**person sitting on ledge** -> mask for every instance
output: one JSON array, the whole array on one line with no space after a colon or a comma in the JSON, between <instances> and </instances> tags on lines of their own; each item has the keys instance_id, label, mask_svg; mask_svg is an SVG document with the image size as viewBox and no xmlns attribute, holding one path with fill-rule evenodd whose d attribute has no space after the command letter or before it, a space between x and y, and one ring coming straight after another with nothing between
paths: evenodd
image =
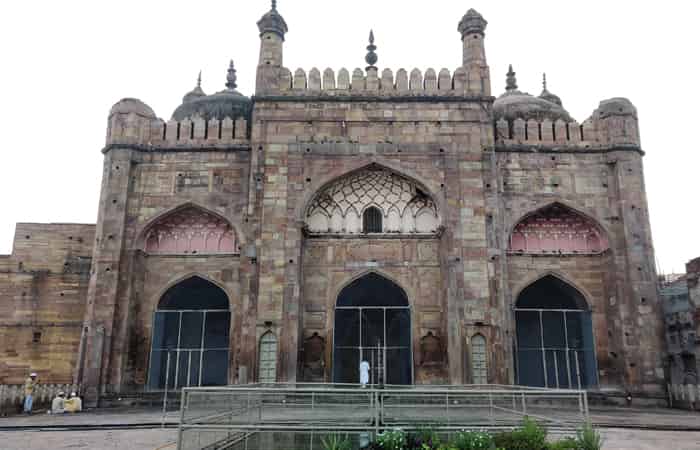
<instances>
[{"instance_id":1,"label":"person sitting on ledge","mask_svg":"<svg viewBox=\"0 0 700 450\"><path fill-rule=\"evenodd\" d=\"M60 391L54 399L52 400L51 409L49 412L51 414L61 414L65 412L65 396L64 392Z\"/></svg>"},{"instance_id":2,"label":"person sitting on ledge","mask_svg":"<svg viewBox=\"0 0 700 450\"><path fill-rule=\"evenodd\" d=\"M82 402L81 398L77 396L76 392L72 392L69 398L65 400L64 405L65 412L72 413L80 412L82 409Z\"/></svg>"}]
</instances>

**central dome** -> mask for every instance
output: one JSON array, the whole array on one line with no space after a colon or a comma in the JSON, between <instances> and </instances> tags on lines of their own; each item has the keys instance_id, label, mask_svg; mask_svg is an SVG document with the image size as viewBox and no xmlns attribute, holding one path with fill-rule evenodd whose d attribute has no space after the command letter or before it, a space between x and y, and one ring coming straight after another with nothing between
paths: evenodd
<instances>
[{"instance_id":1,"label":"central dome","mask_svg":"<svg viewBox=\"0 0 700 450\"><path fill-rule=\"evenodd\" d=\"M173 113L172 119L176 121L198 117L208 120L215 119L221 120L228 118L234 120L240 117L249 118L252 107L251 99L245 96L236 90L236 71L231 60L229 67L227 78L226 89L211 95L205 95L199 86L193 91L185 95L183 102Z\"/></svg>"}]
</instances>

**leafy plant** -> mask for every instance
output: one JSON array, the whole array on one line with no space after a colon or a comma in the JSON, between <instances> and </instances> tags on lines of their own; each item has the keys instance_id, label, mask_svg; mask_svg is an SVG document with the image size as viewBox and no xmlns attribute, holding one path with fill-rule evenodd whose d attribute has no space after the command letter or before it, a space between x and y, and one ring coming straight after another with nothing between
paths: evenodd
<instances>
[{"instance_id":1,"label":"leafy plant","mask_svg":"<svg viewBox=\"0 0 700 450\"><path fill-rule=\"evenodd\" d=\"M480 431L461 431L457 433L453 439L452 444L457 450L491 450L495 448L493 437L488 432Z\"/></svg>"},{"instance_id":2,"label":"leafy plant","mask_svg":"<svg viewBox=\"0 0 700 450\"><path fill-rule=\"evenodd\" d=\"M404 450L406 443L406 434L400 428L395 430L387 430L377 436L377 440L382 450Z\"/></svg>"},{"instance_id":3,"label":"leafy plant","mask_svg":"<svg viewBox=\"0 0 700 450\"><path fill-rule=\"evenodd\" d=\"M497 447L501 447L510 450L541 450L546 448L546 430L535 421L526 417L522 426L510 432L505 432L499 433L494 436L494 442Z\"/></svg>"},{"instance_id":4,"label":"leafy plant","mask_svg":"<svg viewBox=\"0 0 700 450\"><path fill-rule=\"evenodd\" d=\"M324 450L352 450L352 444L347 435L342 435L335 433L324 436L320 439L323 446Z\"/></svg>"},{"instance_id":5,"label":"leafy plant","mask_svg":"<svg viewBox=\"0 0 700 450\"><path fill-rule=\"evenodd\" d=\"M595 430L590 422L587 422L582 428L577 431L577 440L578 450L599 450L602 448L603 440L600 434Z\"/></svg>"},{"instance_id":6,"label":"leafy plant","mask_svg":"<svg viewBox=\"0 0 700 450\"><path fill-rule=\"evenodd\" d=\"M412 450L435 450L439 449L441 441L439 436L435 430L429 427L419 428L416 432L412 433L407 436L407 449Z\"/></svg>"}]
</instances>

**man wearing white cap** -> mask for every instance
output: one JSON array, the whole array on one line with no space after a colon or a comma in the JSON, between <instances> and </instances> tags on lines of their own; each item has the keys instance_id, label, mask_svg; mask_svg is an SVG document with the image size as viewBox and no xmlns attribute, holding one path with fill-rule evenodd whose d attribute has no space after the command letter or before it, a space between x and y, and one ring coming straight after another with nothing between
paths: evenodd
<instances>
[{"instance_id":1,"label":"man wearing white cap","mask_svg":"<svg viewBox=\"0 0 700 450\"><path fill-rule=\"evenodd\" d=\"M51 414L61 414L65 412L65 393L61 390L57 395L52 401Z\"/></svg>"},{"instance_id":2,"label":"man wearing white cap","mask_svg":"<svg viewBox=\"0 0 700 450\"><path fill-rule=\"evenodd\" d=\"M25 398L23 407L24 413L28 414L32 414L33 400L33 396L35 389L37 374L32 372L25 382L24 389Z\"/></svg>"}]
</instances>

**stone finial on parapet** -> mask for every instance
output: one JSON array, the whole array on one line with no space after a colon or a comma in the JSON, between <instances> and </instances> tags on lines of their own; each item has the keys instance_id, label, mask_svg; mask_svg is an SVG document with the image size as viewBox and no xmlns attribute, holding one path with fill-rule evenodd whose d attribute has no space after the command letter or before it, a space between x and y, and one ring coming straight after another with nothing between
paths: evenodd
<instances>
[{"instance_id":1,"label":"stone finial on parapet","mask_svg":"<svg viewBox=\"0 0 700 450\"><path fill-rule=\"evenodd\" d=\"M370 30L369 39L369 44L366 48L368 52L365 58L365 60L369 66L365 69L369 71L371 69L377 70L376 64L378 60L378 57L375 51L377 47L374 43L375 39L374 37L373 30Z\"/></svg>"}]
</instances>

